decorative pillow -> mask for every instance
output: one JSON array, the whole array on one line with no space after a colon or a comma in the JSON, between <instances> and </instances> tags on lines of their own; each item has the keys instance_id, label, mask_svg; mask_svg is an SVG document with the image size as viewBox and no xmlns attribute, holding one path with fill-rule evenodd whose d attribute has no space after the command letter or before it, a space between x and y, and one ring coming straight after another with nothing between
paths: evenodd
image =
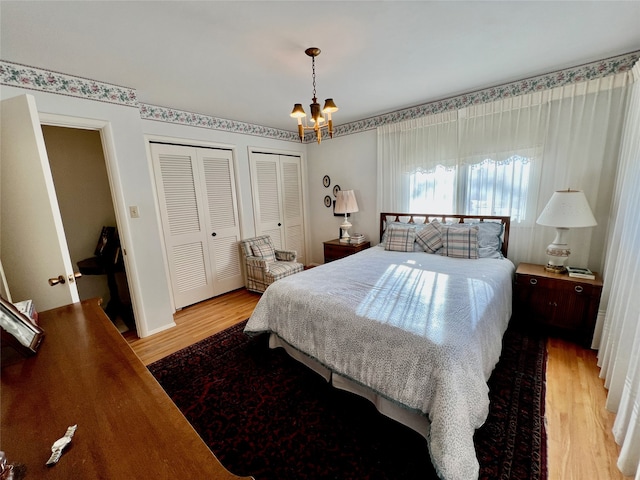
<instances>
[{"instance_id":1,"label":"decorative pillow","mask_svg":"<svg viewBox=\"0 0 640 480\"><path fill-rule=\"evenodd\" d=\"M440 252L441 255L455 258L478 259L478 227L474 225L469 227L460 226L442 226L442 238L443 246Z\"/></svg>"},{"instance_id":2,"label":"decorative pillow","mask_svg":"<svg viewBox=\"0 0 640 480\"><path fill-rule=\"evenodd\" d=\"M271 263L276 261L275 251L273 247L269 244L265 243L266 244L255 244L250 247L254 256L263 258L267 263Z\"/></svg>"},{"instance_id":3,"label":"decorative pillow","mask_svg":"<svg viewBox=\"0 0 640 480\"><path fill-rule=\"evenodd\" d=\"M430 224L426 223L421 223L421 219L419 219L418 223L393 222L389 222L386 224L386 228L383 233L382 238L380 243L384 246L386 243L387 233L391 227L395 226L406 227L410 227L415 229L416 234L424 228ZM414 246L414 251L423 251L419 245Z\"/></svg>"},{"instance_id":4,"label":"decorative pillow","mask_svg":"<svg viewBox=\"0 0 640 480\"><path fill-rule=\"evenodd\" d=\"M491 221L480 222L474 221L475 222L454 224L452 226L463 228L478 227L478 258L493 258L500 259L504 258L501 251L502 245L502 235L504 230L504 226L502 223Z\"/></svg>"},{"instance_id":5,"label":"decorative pillow","mask_svg":"<svg viewBox=\"0 0 640 480\"><path fill-rule=\"evenodd\" d=\"M504 229L504 225L497 222L488 221L484 222L474 223L474 225L479 227L478 236L478 254L479 258L504 258L501 251L502 245L502 236Z\"/></svg>"},{"instance_id":6,"label":"decorative pillow","mask_svg":"<svg viewBox=\"0 0 640 480\"><path fill-rule=\"evenodd\" d=\"M388 234L391 228L396 227L410 227L415 228L415 225L401 222L387 222L386 227L383 233L381 240L381 244L386 245Z\"/></svg>"},{"instance_id":7,"label":"decorative pillow","mask_svg":"<svg viewBox=\"0 0 640 480\"><path fill-rule=\"evenodd\" d=\"M402 226L392 225L387 229L387 233L385 245L385 250L393 251L412 252L414 249L414 244L416 236L415 229L413 226Z\"/></svg>"},{"instance_id":8,"label":"decorative pillow","mask_svg":"<svg viewBox=\"0 0 640 480\"><path fill-rule=\"evenodd\" d=\"M416 234L416 243L421 246L424 251L428 253L435 253L443 246L441 225L438 220L434 220L421 229Z\"/></svg>"}]
</instances>

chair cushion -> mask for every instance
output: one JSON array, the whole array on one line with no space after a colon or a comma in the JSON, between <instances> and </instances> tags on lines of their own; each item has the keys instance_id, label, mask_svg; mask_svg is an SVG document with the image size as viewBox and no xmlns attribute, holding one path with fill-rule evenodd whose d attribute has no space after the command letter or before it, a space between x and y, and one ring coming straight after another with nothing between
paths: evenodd
<instances>
[{"instance_id":1,"label":"chair cushion","mask_svg":"<svg viewBox=\"0 0 640 480\"><path fill-rule=\"evenodd\" d=\"M301 263L293 262L287 262L279 261L269 265L267 277L271 277L273 281L283 278L292 274L297 273L303 271L304 267Z\"/></svg>"},{"instance_id":2,"label":"chair cushion","mask_svg":"<svg viewBox=\"0 0 640 480\"><path fill-rule=\"evenodd\" d=\"M267 263L271 263L276 261L275 250L270 244L265 243L263 244L255 244L251 246L252 252L254 256L263 258Z\"/></svg>"}]
</instances>

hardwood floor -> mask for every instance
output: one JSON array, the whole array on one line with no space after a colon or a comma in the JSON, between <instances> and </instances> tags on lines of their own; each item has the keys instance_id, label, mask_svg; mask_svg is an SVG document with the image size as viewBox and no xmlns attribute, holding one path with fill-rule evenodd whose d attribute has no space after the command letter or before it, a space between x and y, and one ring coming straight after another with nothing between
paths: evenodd
<instances>
[{"instance_id":1,"label":"hardwood floor","mask_svg":"<svg viewBox=\"0 0 640 480\"><path fill-rule=\"evenodd\" d=\"M261 295L242 289L234 291L185 308L174 314L175 327L142 339L138 338L134 332L127 332L123 335L142 362L146 365L221 331L249 317Z\"/></svg>"},{"instance_id":2,"label":"hardwood floor","mask_svg":"<svg viewBox=\"0 0 640 480\"><path fill-rule=\"evenodd\" d=\"M583 348L575 344L561 340L551 338L547 344L548 354L546 392L546 408L549 460L549 480L581 480L586 479L619 480L633 478L623 476L616 466L620 449L613 438L612 427L616 416L605 409L607 391L604 387L604 381L599 378L600 371L597 366L596 351Z\"/></svg>"},{"instance_id":3,"label":"hardwood floor","mask_svg":"<svg viewBox=\"0 0 640 480\"><path fill-rule=\"evenodd\" d=\"M622 475L616 467L619 448L615 443L611 431L615 415L605 410L606 391L599 375L595 352L559 339L549 339L547 347L549 352L547 369L546 398L549 480L621 480L632 479ZM249 317L261 295L241 289L184 309L175 314L176 327L144 339L138 339L134 333L124 333L125 337L134 351L146 365L222 330Z\"/></svg>"}]
</instances>

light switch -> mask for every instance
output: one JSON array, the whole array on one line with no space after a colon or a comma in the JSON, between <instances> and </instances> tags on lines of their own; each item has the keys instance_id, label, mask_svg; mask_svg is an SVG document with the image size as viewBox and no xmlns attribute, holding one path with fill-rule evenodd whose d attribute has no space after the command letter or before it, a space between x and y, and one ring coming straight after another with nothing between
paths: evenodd
<instances>
[{"instance_id":1,"label":"light switch","mask_svg":"<svg viewBox=\"0 0 640 480\"><path fill-rule=\"evenodd\" d=\"M139 210L137 206L131 206L129 207L130 213L130 217L133 218L139 218Z\"/></svg>"}]
</instances>

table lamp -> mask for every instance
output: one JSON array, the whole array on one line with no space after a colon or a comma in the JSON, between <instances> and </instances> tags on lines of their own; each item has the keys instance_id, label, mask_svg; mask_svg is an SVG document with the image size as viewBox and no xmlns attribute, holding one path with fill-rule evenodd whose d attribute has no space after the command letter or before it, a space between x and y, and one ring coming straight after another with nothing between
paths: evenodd
<instances>
[{"instance_id":1,"label":"table lamp","mask_svg":"<svg viewBox=\"0 0 640 480\"><path fill-rule=\"evenodd\" d=\"M565 264L570 254L570 249L567 243L568 232L570 228L591 227L597 225L584 193L579 190L568 189L555 192L541 213L536 223L546 226L556 227L556 236L552 243L548 245L546 252L548 256L548 263L545 270L561 274L566 271Z\"/></svg>"},{"instance_id":2,"label":"table lamp","mask_svg":"<svg viewBox=\"0 0 640 480\"><path fill-rule=\"evenodd\" d=\"M340 227L342 231L340 242L345 243L349 243L350 236L348 230L352 225L348 220L348 214L359 211L355 195L353 190L346 190L344 191L338 191L336 197L335 213L345 215L344 220Z\"/></svg>"}]
</instances>

